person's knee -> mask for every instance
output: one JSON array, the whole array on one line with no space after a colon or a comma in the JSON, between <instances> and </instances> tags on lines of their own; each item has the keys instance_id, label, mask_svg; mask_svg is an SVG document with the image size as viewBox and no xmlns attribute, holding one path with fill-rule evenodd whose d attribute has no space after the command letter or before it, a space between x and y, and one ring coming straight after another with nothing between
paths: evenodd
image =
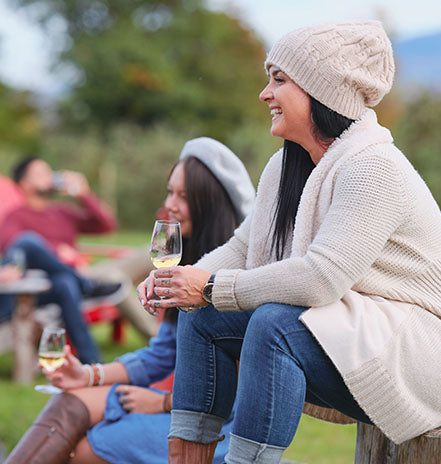
<instances>
[{"instance_id":1,"label":"person's knee","mask_svg":"<svg viewBox=\"0 0 441 464\"><path fill-rule=\"evenodd\" d=\"M77 280L72 274L68 273L60 273L55 275L51 277L52 287L52 292L57 296L64 298L68 298L81 299L81 290L79 284Z\"/></svg>"},{"instance_id":2,"label":"person's knee","mask_svg":"<svg viewBox=\"0 0 441 464\"><path fill-rule=\"evenodd\" d=\"M247 339L255 340L257 342L267 340L272 340L276 339L283 334L287 325L287 321L290 321L290 330L292 330L293 325L299 325L299 328L303 328L303 324L299 319L300 314L304 311L304 308L282 304L274 303L267 303L259 307L254 311L247 328Z\"/></svg>"},{"instance_id":3,"label":"person's knee","mask_svg":"<svg viewBox=\"0 0 441 464\"><path fill-rule=\"evenodd\" d=\"M216 311L213 306L210 306L203 308L191 313L179 313L179 317L178 330L180 335L185 337L189 332L194 332L205 334L207 329L213 325L208 322L212 319Z\"/></svg>"},{"instance_id":4,"label":"person's knee","mask_svg":"<svg viewBox=\"0 0 441 464\"><path fill-rule=\"evenodd\" d=\"M45 241L40 235L35 232L31 231L26 231L17 235L11 244L11 246L18 247L22 248L26 250L31 250L37 247L41 247L45 246Z\"/></svg>"}]
</instances>

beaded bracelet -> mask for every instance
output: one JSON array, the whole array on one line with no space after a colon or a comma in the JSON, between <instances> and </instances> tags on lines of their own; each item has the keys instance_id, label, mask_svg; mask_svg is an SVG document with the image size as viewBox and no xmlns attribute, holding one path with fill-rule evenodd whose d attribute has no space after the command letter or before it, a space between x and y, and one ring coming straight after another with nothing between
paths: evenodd
<instances>
[{"instance_id":1,"label":"beaded bracelet","mask_svg":"<svg viewBox=\"0 0 441 464\"><path fill-rule=\"evenodd\" d=\"M84 364L83 367L85 367L89 374L89 381L87 386L90 387L93 385L94 377L93 367L88 364Z\"/></svg>"},{"instance_id":2,"label":"beaded bracelet","mask_svg":"<svg viewBox=\"0 0 441 464\"><path fill-rule=\"evenodd\" d=\"M96 365L98 369L99 379L98 384L99 386L103 385L104 381L104 371L101 363L97 363Z\"/></svg>"},{"instance_id":3,"label":"beaded bracelet","mask_svg":"<svg viewBox=\"0 0 441 464\"><path fill-rule=\"evenodd\" d=\"M91 366L93 374L93 380L92 385L95 386L99 386L103 385L104 377L104 373L102 365L100 363L96 363Z\"/></svg>"}]
</instances>

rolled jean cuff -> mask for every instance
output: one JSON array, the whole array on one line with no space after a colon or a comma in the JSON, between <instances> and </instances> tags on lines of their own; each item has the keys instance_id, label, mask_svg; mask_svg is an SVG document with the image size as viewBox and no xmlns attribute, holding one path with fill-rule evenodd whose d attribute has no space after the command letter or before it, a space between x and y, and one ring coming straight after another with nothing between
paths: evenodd
<instances>
[{"instance_id":1,"label":"rolled jean cuff","mask_svg":"<svg viewBox=\"0 0 441 464\"><path fill-rule=\"evenodd\" d=\"M198 443L207 444L217 441L225 419L220 417L204 413L184 410L171 410L171 421L170 432L167 438L177 438Z\"/></svg>"},{"instance_id":2,"label":"rolled jean cuff","mask_svg":"<svg viewBox=\"0 0 441 464\"><path fill-rule=\"evenodd\" d=\"M260 443L247 439L243 438L231 433L230 438L229 450L225 458L225 462L228 464L248 464L252 463L259 464L268 464L279 463L285 448Z\"/></svg>"}]
</instances>

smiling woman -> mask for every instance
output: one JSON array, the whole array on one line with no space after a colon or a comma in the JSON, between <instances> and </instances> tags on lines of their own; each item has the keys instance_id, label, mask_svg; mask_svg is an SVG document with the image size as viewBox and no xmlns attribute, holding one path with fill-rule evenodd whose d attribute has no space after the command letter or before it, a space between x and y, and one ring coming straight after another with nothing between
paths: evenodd
<instances>
[{"instance_id":1,"label":"smiling woman","mask_svg":"<svg viewBox=\"0 0 441 464\"><path fill-rule=\"evenodd\" d=\"M296 433L302 410L322 419L343 423L358 421L377 426L397 444L441 425L441 378L439 374L441 297L441 212L420 176L396 147L389 131L378 124L373 108L391 89L394 73L392 46L381 24L375 20L349 23L322 24L294 30L278 40L269 53L265 64L270 80L260 97L273 113L271 132L285 140L284 148L271 157L261 177L254 207L230 240L191 266L155 271L146 281L142 297L148 299L146 307L166 307L172 303L194 310L180 315L177 340L177 362L169 445L169 464L188 463L199 452L198 464L207 464L234 402L237 406L228 452L225 459L226 464L277 463ZM150 299L154 291L171 296L158 302Z\"/></svg>"},{"instance_id":2,"label":"smiling woman","mask_svg":"<svg viewBox=\"0 0 441 464\"><path fill-rule=\"evenodd\" d=\"M165 313L158 335L150 341L150 346L132 353L128 353L105 365L84 365L66 348L66 363L54 372L45 373L55 385L69 391L55 397L44 409L34 425L22 439L8 459L8 464L19 464L36 460L50 464L64 463L74 447L70 463L85 463L120 462L162 464L167 462L167 435L170 423L171 393L155 389L152 384L163 379L173 372L175 362L178 310L170 307ZM184 238L182 264L192 264L204 254L223 244L230 238L238 224L250 210L254 199L254 189L244 166L234 153L218 141L204 137L187 141L168 179L168 193L165 203L165 208L170 217L181 222ZM217 450L214 458L216 463L221 464L227 448L228 438ZM48 438L38 431L53 427L58 431ZM232 424L230 420L223 432L228 435Z\"/></svg>"}]
</instances>

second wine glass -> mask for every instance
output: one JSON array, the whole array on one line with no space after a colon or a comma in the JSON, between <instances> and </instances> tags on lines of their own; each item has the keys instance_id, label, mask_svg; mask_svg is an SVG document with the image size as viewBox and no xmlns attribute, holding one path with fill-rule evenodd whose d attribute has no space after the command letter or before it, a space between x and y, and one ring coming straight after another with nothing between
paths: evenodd
<instances>
[{"instance_id":1,"label":"second wine glass","mask_svg":"<svg viewBox=\"0 0 441 464\"><path fill-rule=\"evenodd\" d=\"M65 359L64 349L65 341L65 329L57 327L54 328L50 327L45 327L39 345L39 353L38 351L40 365L49 371L54 371L64 363ZM60 393L62 390L52 385L49 384L45 385L37 385L33 388L42 393L53 394Z\"/></svg>"},{"instance_id":2,"label":"second wine glass","mask_svg":"<svg viewBox=\"0 0 441 464\"><path fill-rule=\"evenodd\" d=\"M176 221L158 220L155 223L151 240L150 251L150 257L153 264L156 268L177 266L181 260L182 254L182 239L180 223Z\"/></svg>"}]
</instances>

